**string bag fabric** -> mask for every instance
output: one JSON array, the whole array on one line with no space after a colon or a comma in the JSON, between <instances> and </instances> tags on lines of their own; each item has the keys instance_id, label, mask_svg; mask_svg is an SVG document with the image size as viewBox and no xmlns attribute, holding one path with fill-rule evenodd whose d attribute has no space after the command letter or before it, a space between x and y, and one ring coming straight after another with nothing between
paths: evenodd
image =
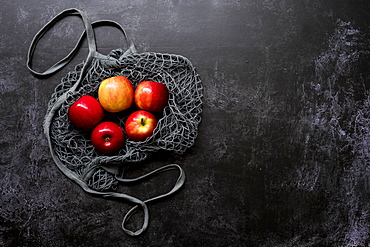
<instances>
[{"instance_id":1,"label":"string bag fabric","mask_svg":"<svg viewBox=\"0 0 370 247\"><path fill-rule=\"evenodd\" d=\"M185 172L179 164L167 164L137 178L125 178L123 171L126 166L140 164L152 154L161 150L182 154L194 144L198 131L198 127L201 121L203 91L202 82L194 67L188 59L180 55L149 52L138 53L133 43L128 38L125 30L119 23L108 20L103 20L92 22L85 13L77 9L65 9L48 22L35 36L30 45L27 58L27 68L36 76L50 76L69 63L86 37L89 50L86 60L76 66L74 70L67 73L55 88L48 105L43 127L53 160L63 174L76 183L86 192L108 198L118 198L126 200L135 204L125 215L122 222L122 228L125 233L132 236L138 236L147 229L149 221L149 214L147 203L155 201L173 194L181 188L185 181ZM97 91L101 82L105 79L115 76L124 76L128 78L135 88L142 81L148 80L165 84L169 92L168 104L163 111L152 136L143 141L138 142L125 138L124 146L116 153L112 155L107 155L97 152L91 142L88 134L75 128L68 118L68 108L83 95L89 95L98 99ZM83 21L85 29L75 46L69 54L44 72L37 72L32 67L32 60L37 44L47 31L63 18L74 15L79 16ZM168 192L145 200L117 191L118 186L143 181L149 177L170 170L178 170L178 177L172 189ZM105 55L98 52L93 28L102 25L107 25L116 27L121 31L128 45L127 49L115 49ZM139 209L143 211L144 217L142 225L138 230L131 230L126 227L128 220ZM109 116L112 120L123 128L128 115L126 111Z\"/></svg>"}]
</instances>

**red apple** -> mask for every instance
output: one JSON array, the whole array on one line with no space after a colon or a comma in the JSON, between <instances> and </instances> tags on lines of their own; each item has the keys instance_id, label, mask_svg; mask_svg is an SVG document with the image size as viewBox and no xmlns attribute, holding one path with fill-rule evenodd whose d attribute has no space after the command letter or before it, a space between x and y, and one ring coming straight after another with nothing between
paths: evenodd
<instances>
[{"instance_id":1,"label":"red apple","mask_svg":"<svg viewBox=\"0 0 370 247\"><path fill-rule=\"evenodd\" d=\"M153 132L157 124L157 120L155 116L151 113L147 111L141 110L139 110L134 112L127 118L125 126L126 133L129 138L135 141L142 141L153 134Z\"/></svg>"},{"instance_id":2,"label":"red apple","mask_svg":"<svg viewBox=\"0 0 370 247\"><path fill-rule=\"evenodd\" d=\"M89 131L95 126L103 119L104 115L104 111L100 103L93 97L89 95L84 95L75 102L68 110L68 114L69 118L76 128L85 131Z\"/></svg>"},{"instance_id":3,"label":"red apple","mask_svg":"<svg viewBox=\"0 0 370 247\"><path fill-rule=\"evenodd\" d=\"M169 95L168 90L165 84L160 83L151 81L141 81L137 86L135 90L134 100L137 107L141 109L156 112L162 111L167 104Z\"/></svg>"},{"instance_id":4,"label":"red apple","mask_svg":"<svg viewBox=\"0 0 370 247\"><path fill-rule=\"evenodd\" d=\"M124 142L124 133L122 128L117 124L113 122L108 121L104 121L99 124L95 127L91 133L91 139L92 143L96 150L97 150L102 153L109 154L107 153L112 153L117 151L123 146Z\"/></svg>"},{"instance_id":5,"label":"red apple","mask_svg":"<svg viewBox=\"0 0 370 247\"><path fill-rule=\"evenodd\" d=\"M130 108L132 106L134 97L134 89L132 84L129 79L123 76L117 76L104 79L99 86L98 93L98 97L101 104L106 111L113 113L119 112L126 109Z\"/></svg>"}]
</instances>

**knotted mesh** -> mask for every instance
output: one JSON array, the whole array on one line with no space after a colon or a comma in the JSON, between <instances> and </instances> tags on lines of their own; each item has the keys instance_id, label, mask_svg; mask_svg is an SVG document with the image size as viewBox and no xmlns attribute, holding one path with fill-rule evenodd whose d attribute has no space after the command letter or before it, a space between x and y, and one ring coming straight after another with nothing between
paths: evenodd
<instances>
[{"instance_id":1,"label":"knotted mesh","mask_svg":"<svg viewBox=\"0 0 370 247\"><path fill-rule=\"evenodd\" d=\"M67 98L55 114L50 127L50 136L54 153L66 167L79 179L85 181L90 188L99 191L115 190L118 182L113 174L104 169L104 165L116 165L143 161L151 154L159 150L166 150L181 154L194 143L201 118L203 93L201 81L190 61L182 56L156 53L137 53L125 55L122 49L112 50L107 56L100 55L93 60L92 64L86 75L74 91L69 90L79 79L83 63L76 66L75 70L68 73L56 88L49 103L48 112L60 96L67 92ZM104 155L95 150L90 140L90 134L77 130L70 121L67 114L70 106L83 95L90 95L96 98L99 85L104 79L119 75L127 77L132 83L135 88L139 82L147 80L159 82L165 84L169 91L169 98L168 105L161 113L157 114L158 123L152 136L141 142L136 142L126 138L125 143L121 150L113 155ZM106 113L105 118L118 124L124 129L125 120L134 109L129 109L115 114Z\"/></svg>"}]
</instances>

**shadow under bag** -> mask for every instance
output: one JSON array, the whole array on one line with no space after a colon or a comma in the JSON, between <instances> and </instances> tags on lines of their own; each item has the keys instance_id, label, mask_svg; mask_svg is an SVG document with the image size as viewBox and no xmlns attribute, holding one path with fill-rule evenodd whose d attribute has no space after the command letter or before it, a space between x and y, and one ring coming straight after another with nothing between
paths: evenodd
<instances>
[{"instance_id":1,"label":"shadow under bag","mask_svg":"<svg viewBox=\"0 0 370 247\"><path fill-rule=\"evenodd\" d=\"M76 9L67 9L56 16L37 33L31 43L28 53L27 67L34 75L45 76L50 75L62 68L69 63L86 36L89 50L87 60L76 66L74 70L69 72L56 87L49 102L44 122L44 129L53 159L60 170L68 177L89 193L105 197L120 198L133 202L135 206L129 210L122 220L122 230L129 235L134 236L140 235L148 226L149 218L147 203L154 201L172 194L178 190L185 182L185 174L182 168L176 164L165 165L142 176L132 179L124 178L123 173L125 166L143 161L152 154L160 150L165 150L179 154L183 153L194 144L201 119L203 90L201 80L195 69L187 58L179 55L156 53L150 52L138 53L133 43L128 39L125 31L121 25L113 21L104 20L95 22L91 22L83 11ZM130 80L135 88L139 82L148 80L165 84L169 92L168 104L163 111L152 136L141 142L136 142L126 138L125 143L121 150L113 155L104 155L95 150L90 141L89 134L76 129L68 118L68 108L83 95L90 95L97 99L97 93L100 83L105 79L114 76L125 76ZM31 68L33 55L38 42L49 29L61 19L72 15L76 15L82 18L85 28L84 32L73 49L67 56L44 72L37 72ZM145 200L116 191L119 185L133 182L137 182L155 174L174 169L179 170L179 175L172 189L167 193ZM120 28L129 46L128 50L116 49L105 56L97 51L93 28L99 25L108 25ZM126 228L127 221L139 209L143 210L144 218L141 228L135 231ZM112 114L112 120L123 128L128 115L123 114Z\"/></svg>"}]
</instances>

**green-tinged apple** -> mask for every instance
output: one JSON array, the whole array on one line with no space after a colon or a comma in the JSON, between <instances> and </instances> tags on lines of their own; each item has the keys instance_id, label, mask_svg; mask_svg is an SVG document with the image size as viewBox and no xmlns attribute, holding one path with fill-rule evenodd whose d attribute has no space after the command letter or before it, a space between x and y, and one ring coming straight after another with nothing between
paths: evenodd
<instances>
[{"instance_id":1,"label":"green-tinged apple","mask_svg":"<svg viewBox=\"0 0 370 247\"><path fill-rule=\"evenodd\" d=\"M165 84L160 83L151 81L141 81L137 86L135 90L134 100L137 107L143 110L146 110L154 112L161 112L168 103L169 93L167 88Z\"/></svg>"},{"instance_id":2,"label":"green-tinged apple","mask_svg":"<svg viewBox=\"0 0 370 247\"><path fill-rule=\"evenodd\" d=\"M120 150L124 143L124 138L125 140L123 129L117 124L113 122L107 121L105 121L100 123L92 130L91 135L91 141L96 150L97 150L102 153L109 154L109 153L113 153Z\"/></svg>"},{"instance_id":3,"label":"green-tinged apple","mask_svg":"<svg viewBox=\"0 0 370 247\"><path fill-rule=\"evenodd\" d=\"M143 141L147 138L152 135L155 128L157 124L157 120L155 116L151 113L147 111L141 110L139 110L134 112L127 118L125 126L125 130L127 135L131 140L138 141Z\"/></svg>"},{"instance_id":4,"label":"green-tinged apple","mask_svg":"<svg viewBox=\"0 0 370 247\"><path fill-rule=\"evenodd\" d=\"M117 76L111 77L106 79L102 81L98 89L98 97L101 104L106 111L113 113L119 112L129 108L132 106L134 97L134 89L132 84L129 79L123 76Z\"/></svg>"},{"instance_id":5,"label":"green-tinged apple","mask_svg":"<svg viewBox=\"0 0 370 247\"><path fill-rule=\"evenodd\" d=\"M103 119L104 115L104 111L100 103L93 97L89 95L84 95L78 99L75 103L70 106L68 110L68 114L69 118L75 127L81 130L85 131L89 131L94 127Z\"/></svg>"}]
</instances>

